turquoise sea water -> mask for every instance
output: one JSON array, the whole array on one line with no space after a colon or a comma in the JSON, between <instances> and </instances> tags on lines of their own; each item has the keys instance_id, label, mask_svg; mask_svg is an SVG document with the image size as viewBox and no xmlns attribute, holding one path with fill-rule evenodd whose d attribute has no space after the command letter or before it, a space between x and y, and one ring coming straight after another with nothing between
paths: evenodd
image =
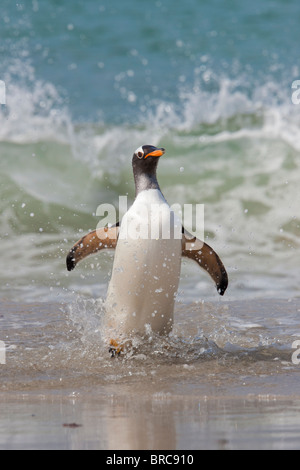
<instances>
[{"instance_id":1,"label":"turquoise sea water","mask_svg":"<svg viewBox=\"0 0 300 470\"><path fill-rule=\"evenodd\" d=\"M143 142L164 146L167 151L159 165L159 182L170 204L205 203L205 226L207 241L218 251L229 271L231 283L228 295L235 297L276 295L282 297L299 296L299 237L300 233L299 198L300 107L292 103L292 82L300 77L298 53L300 9L296 0L256 2L219 1L205 2L190 0L185 2L157 1L78 2L30 0L18 3L4 1L1 5L0 52L0 79L6 83L6 106L1 106L0 127L1 259L1 295L16 298L51 298L54 294L63 299L73 288L77 292L87 289L95 296L105 293L111 260L109 255L100 256L70 276L65 272L64 259L69 246L85 232L97 226L96 207L102 203L117 204L119 194L134 197L130 155ZM183 287L185 300L214 296L214 288L205 274L188 264L183 266Z\"/></svg>"}]
</instances>

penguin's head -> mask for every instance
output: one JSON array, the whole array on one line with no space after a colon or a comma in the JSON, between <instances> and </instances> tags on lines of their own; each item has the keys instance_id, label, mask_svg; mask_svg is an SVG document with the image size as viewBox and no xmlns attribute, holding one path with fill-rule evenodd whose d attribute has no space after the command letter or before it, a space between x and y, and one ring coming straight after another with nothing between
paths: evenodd
<instances>
[{"instance_id":1,"label":"penguin's head","mask_svg":"<svg viewBox=\"0 0 300 470\"><path fill-rule=\"evenodd\" d=\"M158 148L154 146L150 145L143 145L136 150L133 155L132 161L133 173L135 181L136 191L136 195L140 192L144 190L151 189L159 189L159 187L156 176L156 172L159 159L165 152L165 148Z\"/></svg>"},{"instance_id":2,"label":"penguin's head","mask_svg":"<svg viewBox=\"0 0 300 470\"><path fill-rule=\"evenodd\" d=\"M158 148L154 146L150 145L143 145L136 150L133 155L133 163L137 163L140 162L139 166L145 166L145 167L154 165L156 168L158 161L158 157L162 156L165 152L165 148Z\"/></svg>"}]
</instances>

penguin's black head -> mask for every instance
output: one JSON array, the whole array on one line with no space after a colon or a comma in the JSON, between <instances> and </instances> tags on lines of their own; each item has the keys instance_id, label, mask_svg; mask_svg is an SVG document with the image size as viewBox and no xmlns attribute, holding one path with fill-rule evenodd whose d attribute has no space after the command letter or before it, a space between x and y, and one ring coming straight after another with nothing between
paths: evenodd
<instances>
[{"instance_id":1,"label":"penguin's black head","mask_svg":"<svg viewBox=\"0 0 300 470\"><path fill-rule=\"evenodd\" d=\"M156 177L156 170L159 159L165 152L165 148L158 148L154 146L150 145L143 145L136 150L133 155L132 162L133 170L136 186L136 193L144 189L159 188Z\"/></svg>"},{"instance_id":2,"label":"penguin's black head","mask_svg":"<svg viewBox=\"0 0 300 470\"><path fill-rule=\"evenodd\" d=\"M155 161L157 165L157 158L161 156L165 153L165 149L163 148L158 148L154 146L150 145L144 145L140 147L134 152L133 159L134 160L140 160L144 161L147 159L151 159L147 161Z\"/></svg>"}]
</instances>

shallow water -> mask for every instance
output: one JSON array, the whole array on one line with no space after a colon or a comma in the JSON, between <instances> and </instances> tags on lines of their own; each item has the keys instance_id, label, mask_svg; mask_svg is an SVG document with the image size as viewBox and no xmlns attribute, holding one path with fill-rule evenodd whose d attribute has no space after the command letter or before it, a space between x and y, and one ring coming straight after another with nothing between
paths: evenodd
<instances>
[{"instance_id":1,"label":"shallow water","mask_svg":"<svg viewBox=\"0 0 300 470\"><path fill-rule=\"evenodd\" d=\"M38 303L24 304L1 301L1 332L6 345L6 364L0 365L1 389L0 448L25 448L176 449L299 448L300 424L299 365L292 363L293 342L300 334L295 317L300 308L299 301L268 300L204 303L176 306L176 321L172 335L165 339L152 337L140 341L138 349L121 357L111 358L107 347L101 339L101 303L80 298L71 305ZM73 423L81 426L69 428L63 425Z\"/></svg>"},{"instance_id":2,"label":"shallow water","mask_svg":"<svg viewBox=\"0 0 300 470\"><path fill-rule=\"evenodd\" d=\"M6 364L0 365L1 383L0 448L125 449L236 449L242 448L281 449L299 448L300 426L299 365L292 363L293 341L300 337L296 318L300 308L299 300L260 300L176 305L176 320L173 333L168 339L154 338L140 340L139 349L117 358L111 358L107 347L101 340L101 303L80 298L71 305L39 303L23 304L6 301L1 302L1 332L6 345ZM64 425L73 423L81 426L71 428Z\"/></svg>"},{"instance_id":3,"label":"shallow water","mask_svg":"<svg viewBox=\"0 0 300 470\"><path fill-rule=\"evenodd\" d=\"M231 375L232 368L241 373L246 366L253 375L273 375L287 370L296 375L300 369L292 363L292 343L300 337L298 317L300 309L300 301L258 301L203 303L184 305L177 304L174 329L168 338L151 335L134 341L134 348L118 358L110 358L108 347L101 335L103 308L101 300L95 301L80 298L73 305L39 303L27 304L1 302L1 335L6 347L6 364L1 366L1 390L6 391L65 388L74 385L78 389L115 383L139 382L141 377L144 384L156 380L166 385L175 382L173 390L182 383L186 385L188 392L190 380L192 385L197 375L200 386L206 388L207 380L218 383L222 375ZM200 378L204 372L206 376L205 382ZM232 385L229 380L228 394ZM240 377L238 384L244 382Z\"/></svg>"},{"instance_id":4,"label":"shallow water","mask_svg":"<svg viewBox=\"0 0 300 470\"><path fill-rule=\"evenodd\" d=\"M281 398L270 395L264 395L235 398L172 395L168 393L160 392L150 395L141 395L125 388L120 394L114 388L106 396L97 390L97 395L88 396L70 395L61 396L44 394L32 395L23 395L17 398L6 396L0 405L1 412L0 431L0 449L63 449L150 450L176 450L215 449L219 450L252 449L299 449L299 422L300 400L292 397Z\"/></svg>"}]
</instances>

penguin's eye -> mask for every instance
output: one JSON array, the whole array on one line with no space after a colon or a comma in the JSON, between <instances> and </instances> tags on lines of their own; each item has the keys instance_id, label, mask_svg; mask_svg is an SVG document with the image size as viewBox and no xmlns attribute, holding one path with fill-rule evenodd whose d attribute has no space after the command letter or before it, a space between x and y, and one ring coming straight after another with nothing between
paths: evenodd
<instances>
[{"instance_id":1,"label":"penguin's eye","mask_svg":"<svg viewBox=\"0 0 300 470\"><path fill-rule=\"evenodd\" d=\"M144 158L143 157L143 152L139 151L137 153L137 157L140 159Z\"/></svg>"}]
</instances>

